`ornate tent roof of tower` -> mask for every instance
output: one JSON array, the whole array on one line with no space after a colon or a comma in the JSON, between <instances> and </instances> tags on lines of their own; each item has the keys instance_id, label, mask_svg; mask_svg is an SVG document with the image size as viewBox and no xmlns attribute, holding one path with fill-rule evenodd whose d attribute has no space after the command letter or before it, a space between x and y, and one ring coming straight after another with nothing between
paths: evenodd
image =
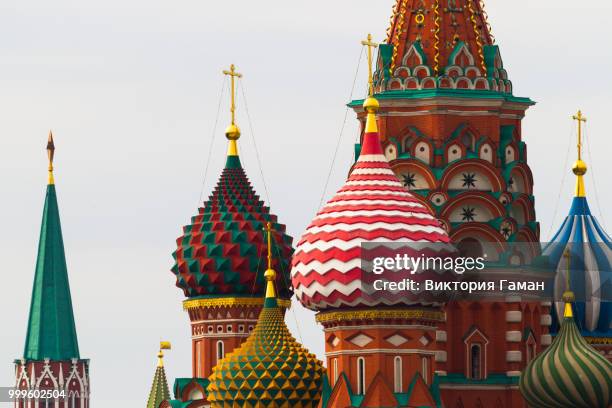
<instances>
[{"instance_id":1,"label":"ornate tent roof of tower","mask_svg":"<svg viewBox=\"0 0 612 408\"><path fill-rule=\"evenodd\" d=\"M482 0L457 1L453 0L397 0L394 6L386 41L381 47L376 83L379 91L432 89L437 88L491 90L511 94L512 86L504 69L498 49L495 45Z\"/></svg>"},{"instance_id":2,"label":"ornate tent roof of tower","mask_svg":"<svg viewBox=\"0 0 612 408\"><path fill-rule=\"evenodd\" d=\"M520 390L530 406L556 408L577 407L592 408L596 407L607 408L612 404L612 364L603 356L587 343L580 333L574 319L572 304L575 298L574 293L568 290L562 295L565 303L561 329L554 341L546 350L533 360L529 364L522 374L520 380Z\"/></svg>"},{"instance_id":3,"label":"ornate tent roof of tower","mask_svg":"<svg viewBox=\"0 0 612 408\"><path fill-rule=\"evenodd\" d=\"M388 296L373 296L363 275L361 250L362 244L370 242L420 242L424 244L423 251L430 249L437 253L442 249L453 251L448 235L428 208L403 187L401 182L391 169L382 149L375 116L379 106L377 99L371 96L365 100L364 107L367 112L367 119L360 156L355 164L347 181L331 200L322 208L303 234L297 246L292 263L292 277L295 293L304 306L316 310L321 310L346 306L365 306L407 304L419 304L404 292L393 294L389 291ZM363 44L369 47L375 46L369 41Z\"/></svg>"},{"instance_id":4,"label":"ornate tent roof of tower","mask_svg":"<svg viewBox=\"0 0 612 408\"><path fill-rule=\"evenodd\" d=\"M285 233L285 225L278 223L276 215L271 214L269 209L254 191L241 164L238 152L237 142L240 136L240 130L235 122L234 79L241 76L232 65L231 69L223 72L231 77L232 89L231 109L232 115L231 123L226 130L228 145L227 160L216 187L195 216L191 220L191 224L184 227L182 236L177 239L177 249L174 253L175 263L172 270L177 279L176 285L182 289L187 297L192 298L204 297L213 298L217 297L252 298L261 299L265 284L263 274L265 267L259 260L265 249L263 230L266 222L272 222L275 230L275 267L281 272L278 279L279 295L282 299L290 299L292 294L289 276L290 259L293 252L291 237Z\"/></svg>"},{"instance_id":5,"label":"ornate tent roof of tower","mask_svg":"<svg viewBox=\"0 0 612 408\"><path fill-rule=\"evenodd\" d=\"M57 361L68 360L75 358L80 358L69 284L60 219L53 174L53 163L55 148L52 134L50 131L47 146L49 162L49 177L43 214L30 311L24 354L25 360L42 360L46 358Z\"/></svg>"},{"instance_id":6,"label":"ornate tent roof of tower","mask_svg":"<svg viewBox=\"0 0 612 408\"><path fill-rule=\"evenodd\" d=\"M272 268L272 244L271 224L268 222L268 268L265 273L267 284L264 306L255 329L243 345L220 361L209 378L210 383L207 390L207 396L212 408L219 408L231 406L250 407L291 407L296 408L317 407L321 398L323 379L325 370L322 363L311 353L295 340L285 324L282 309L278 304L275 287L276 273Z\"/></svg>"},{"instance_id":7,"label":"ornate tent roof of tower","mask_svg":"<svg viewBox=\"0 0 612 408\"><path fill-rule=\"evenodd\" d=\"M162 350L167 350L171 348L170 342L161 342L159 352L157 356L158 357L158 361L152 385L147 404L147 408L158 408L163 401L170 399L170 394L165 371L163 359L164 355Z\"/></svg>"},{"instance_id":8,"label":"ornate tent roof of tower","mask_svg":"<svg viewBox=\"0 0 612 408\"><path fill-rule=\"evenodd\" d=\"M578 158L572 169L576 177L575 195L569 213L559 230L543 250L543 255L548 256L550 262L556 269L555 289L558 294L562 292L566 276L566 267L563 256L564 252L569 249L573 254L571 267L572 273L572 287L579 301L574 304L576 320L583 336L593 343L612 341L612 287L612 240L590 211L583 179L588 167L582 159L582 125L586 119L579 111L574 119L578 121ZM557 316L562 316L562 305L558 303ZM551 329L555 333L560 325L555 321ZM560 317L559 322L564 320Z\"/></svg>"}]
</instances>

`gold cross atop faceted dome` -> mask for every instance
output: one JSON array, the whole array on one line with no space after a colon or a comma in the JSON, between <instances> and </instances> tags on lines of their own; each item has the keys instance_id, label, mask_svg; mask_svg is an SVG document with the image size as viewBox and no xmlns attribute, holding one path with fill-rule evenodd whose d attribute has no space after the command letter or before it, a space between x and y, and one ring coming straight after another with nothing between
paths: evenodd
<instances>
[{"instance_id":1,"label":"gold cross atop faceted dome","mask_svg":"<svg viewBox=\"0 0 612 408\"><path fill-rule=\"evenodd\" d=\"M241 133L239 128L235 122L235 82L236 78L242 78L242 74L237 72L234 64L231 64L229 70L224 70L223 74L230 77L231 87L231 96L230 105L231 119L231 123L226 129L225 133L226 137L229 141L228 152L228 156L238 156L238 153L236 141L239 139Z\"/></svg>"}]
</instances>

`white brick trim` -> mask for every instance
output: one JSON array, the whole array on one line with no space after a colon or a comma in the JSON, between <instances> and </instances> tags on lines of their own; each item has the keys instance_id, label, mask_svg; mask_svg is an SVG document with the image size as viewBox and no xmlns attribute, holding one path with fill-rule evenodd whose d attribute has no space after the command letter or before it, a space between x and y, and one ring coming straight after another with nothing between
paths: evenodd
<instances>
[{"instance_id":1,"label":"white brick trim","mask_svg":"<svg viewBox=\"0 0 612 408\"><path fill-rule=\"evenodd\" d=\"M522 352L520 351L507 351L506 354L506 361L509 362L521 362L522 360Z\"/></svg>"},{"instance_id":2,"label":"white brick trim","mask_svg":"<svg viewBox=\"0 0 612 408\"><path fill-rule=\"evenodd\" d=\"M506 314L506 322L511 323L518 323L522 322L522 312L520 311L507 311Z\"/></svg>"},{"instance_id":3,"label":"white brick trim","mask_svg":"<svg viewBox=\"0 0 612 408\"><path fill-rule=\"evenodd\" d=\"M445 351L441 351L441 350L435 352L435 361L438 362L446 362L447 360L447 352Z\"/></svg>"},{"instance_id":4,"label":"white brick trim","mask_svg":"<svg viewBox=\"0 0 612 408\"><path fill-rule=\"evenodd\" d=\"M522 333L519 331L507 331L506 334L506 341L509 342L517 343L521 341L522 339Z\"/></svg>"}]
</instances>

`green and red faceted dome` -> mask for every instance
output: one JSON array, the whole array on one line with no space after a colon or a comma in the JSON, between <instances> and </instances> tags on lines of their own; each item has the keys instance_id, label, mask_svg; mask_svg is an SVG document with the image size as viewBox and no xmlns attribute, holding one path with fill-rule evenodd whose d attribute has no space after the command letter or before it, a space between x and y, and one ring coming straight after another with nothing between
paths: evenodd
<instances>
[{"instance_id":1,"label":"green and red faceted dome","mask_svg":"<svg viewBox=\"0 0 612 408\"><path fill-rule=\"evenodd\" d=\"M271 221L273 229L273 267L279 272L276 283L280 298L290 299L292 295L290 272L290 264L293 251L291 237L285 233L286 226L278 223L276 215L271 214L269 209L254 191L241 165L236 146L236 140L231 140L226 165L215 188L209 198L192 218L190 224L183 227L183 235L177 239L177 249L174 253L175 263L171 271L176 275L176 284L188 298L241 297L262 297L265 289L264 272L267 264L261 261L266 252L266 243L264 237L266 223Z\"/></svg>"}]
</instances>

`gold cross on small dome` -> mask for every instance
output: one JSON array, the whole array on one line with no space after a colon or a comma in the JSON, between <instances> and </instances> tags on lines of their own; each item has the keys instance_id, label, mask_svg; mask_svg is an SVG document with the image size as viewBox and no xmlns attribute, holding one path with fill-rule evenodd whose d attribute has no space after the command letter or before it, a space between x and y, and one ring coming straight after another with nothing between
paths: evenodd
<instances>
[{"instance_id":1,"label":"gold cross on small dome","mask_svg":"<svg viewBox=\"0 0 612 408\"><path fill-rule=\"evenodd\" d=\"M363 46L367 46L368 50L368 81L369 85L368 94L369 96L373 96L374 92L373 81L373 48L377 48L378 44L372 41L373 38L371 34L368 34L367 40L360 41Z\"/></svg>"}]
</instances>

